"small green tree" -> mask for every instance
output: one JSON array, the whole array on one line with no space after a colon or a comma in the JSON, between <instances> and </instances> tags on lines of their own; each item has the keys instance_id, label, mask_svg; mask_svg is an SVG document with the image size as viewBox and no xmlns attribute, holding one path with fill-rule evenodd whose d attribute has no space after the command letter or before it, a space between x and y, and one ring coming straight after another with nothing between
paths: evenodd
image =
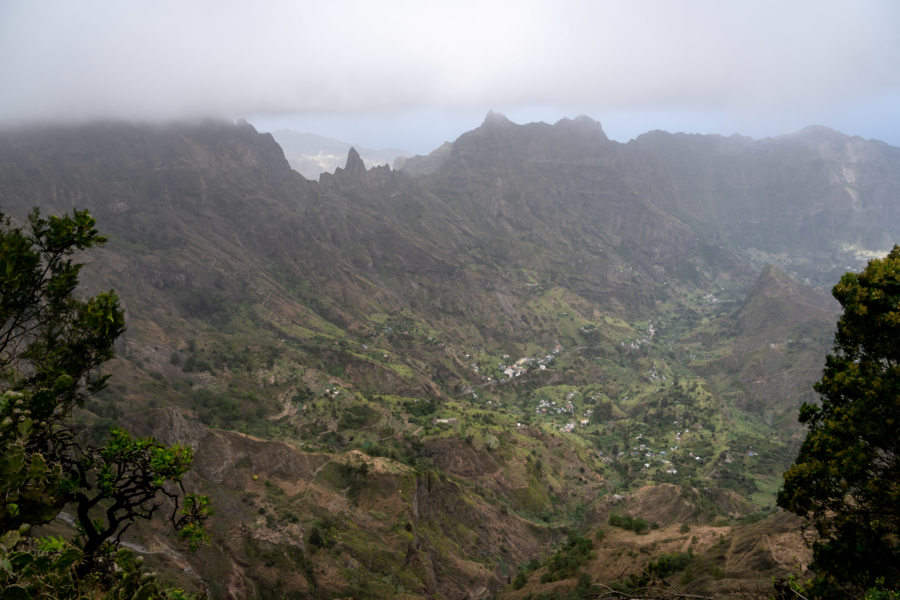
<instances>
[{"instance_id":1,"label":"small green tree","mask_svg":"<svg viewBox=\"0 0 900 600\"><path fill-rule=\"evenodd\" d=\"M822 574L811 585L808 593L820 597L863 597L868 589L900 589L900 436L897 428L900 423L900 247L896 246L885 258L871 261L860 274L846 273L832 291L844 310L838 322L833 353L828 356L822 378L814 387L822 399L819 405L803 404L798 419L810 428L795 463L784 475L784 485L778 496L778 505L809 519L817 534L813 544L815 570Z\"/></svg>"},{"instance_id":2,"label":"small green tree","mask_svg":"<svg viewBox=\"0 0 900 600\"><path fill-rule=\"evenodd\" d=\"M73 254L105 243L94 227L95 221L87 211L74 211L71 216L42 218L36 209L30 215L27 229L15 226L0 212L0 587L22 594L34 594L50 586L56 597L79 597L81 587L112 583L112 554L123 532L138 518L151 518L160 507L159 497L171 499L171 522L194 548L205 540L204 521L211 513L208 498L185 493L180 484L192 461L191 449L179 445L168 447L150 439L137 439L115 428L102 448L87 444L72 421L72 412L91 393L104 387L106 379L97 369L113 356L113 343L124 330L124 314L113 291L82 300L75 296L81 264L73 262ZM72 506L80 536L74 541L30 537L30 527L50 522L68 505Z\"/></svg>"}]
</instances>

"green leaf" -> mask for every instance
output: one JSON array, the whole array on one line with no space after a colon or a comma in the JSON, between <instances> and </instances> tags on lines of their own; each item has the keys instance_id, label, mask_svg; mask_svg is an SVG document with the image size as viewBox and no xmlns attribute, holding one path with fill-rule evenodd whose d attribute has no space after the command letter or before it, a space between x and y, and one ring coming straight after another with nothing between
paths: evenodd
<instances>
[{"instance_id":1,"label":"green leaf","mask_svg":"<svg viewBox=\"0 0 900 600\"><path fill-rule=\"evenodd\" d=\"M3 479L7 480L16 476L22 471L25 460L25 449L19 444L12 444L5 447L2 455L0 455L0 473Z\"/></svg>"},{"instance_id":2,"label":"green leaf","mask_svg":"<svg viewBox=\"0 0 900 600\"><path fill-rule=\"evenodd\" d=\"M69 548L60 554L58 558L56 559L55 564L58 568L63 569L68 568L82 559L82 553L80 550L73 548Z\"/></svg>"},{"instance_id":3,"label":"green leaf","mask_svg":"<svg viewBox=\"0 0 900 600\"><path fill-rule=\"evenodd\" d=\"M28 436L31 431L33 424L32 419L25 417L17 426L17 431L20 436L24 437Z\"/></svg>"},{"instance_id":4,"label":"green leaf","mask_svg":"<svg viewBox=\"0 0 900 600\"><path fill-rule=\"evenodd\" d=\"M43 479L47 471L47 464L42 454L33 454L31 458L31 463L29 471L29 477L34 481L38 481Z\"/></svg>"},{"instance_id":5,"label":"green leaf","mask_svg":"<svg viewBox=\"0 0 900 600\"><path fill-rule=\"evenodd\" d=\"M63 374L58 377L54 383L53 388L54 393L60 393L71 390L74 387L75 383L73 379L69 374Z\"/></svg>"},{"instance_id":6,"label":"green leaf","mask_svg":"<svg viewBox=\"0 0 900 600\"><path fill-rule=\"evenodd\" d=\"M43 536L37 539L36 544L39 550L46 553L51 553L60 552L66 547L66 542L62 538L51 536Z\"/></svg>"},{"instance_id":7,"label":"green leaf","mask_svg":"<svg viewBox=\"0 0 900 600\"><path fill-rule=\"evenodd\" d=\"M35 556L29 552L19 551L10 553L8 558L9 562L14 570L21 571L26 567L34 562Z\"/></svg>"},{"instance_id":8,"label":"green leaf","mask_svg":"<svg viewBox=\"0 0 900 600\"><path fill-rule=\"evenodd\" d=\"M142 585L132 597L132 600L150 600L156 597L158 593L158 587L155 582L149 582Z\"/></svg>"},{"instance_id":9,"label":"green leaf","mask_svg":"<svg viewBox=\"0 0 900 600\"><path fill-rule=\"evenodd\" d=\"M31 600L31 596L25 588L17 584L8 586L0 592L0 600Z\"/></svg>"}]
</instances>

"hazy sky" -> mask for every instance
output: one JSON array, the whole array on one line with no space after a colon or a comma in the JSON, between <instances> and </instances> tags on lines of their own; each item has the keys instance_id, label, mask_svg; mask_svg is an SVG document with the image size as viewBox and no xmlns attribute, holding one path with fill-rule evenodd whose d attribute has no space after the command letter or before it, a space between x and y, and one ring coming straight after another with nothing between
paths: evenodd
<instances>
[{"instance_id":1,"label":"hazy sky","mask_svg":"<svg viewBox=\"0 0 900 600\"><path fill-rule=\"evenodd\" d=\"M478 125L490 108L521 122L587 114L602 122L609 136L623 141L650 129L762 136L791 132L814 123L900 146L900 1L892 0L538 1L364 1L92 0L0 0L0 125L28 121L107 118L148 120L210 116L247 119L263 130L282 127L324 134L371 147L393 146L424 153Z\"/></svg>"}]
</instances>

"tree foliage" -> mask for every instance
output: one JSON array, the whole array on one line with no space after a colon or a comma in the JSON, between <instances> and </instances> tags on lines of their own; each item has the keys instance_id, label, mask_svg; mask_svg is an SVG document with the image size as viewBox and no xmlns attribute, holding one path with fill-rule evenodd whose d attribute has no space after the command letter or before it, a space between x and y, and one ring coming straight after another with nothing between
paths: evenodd
<instances>
[{"instance_id":1,"label":"tree foliage","mask_svg":"<svg viewBox=\"0 0 900 600\"><path fill-rule=\"evenodd\" d=\"M104 387L106 379L97 369L114 355L113 344L125 329L124 314L113 291L80 300L75 294L82 265L73 261L73 254L105 243L88 211L74 211L71 216L43 218L36 209L29 217L27 228L18 227L0 213L0 588L36 597L82 597L85 587L115 585L114 564L121 572L126 556L113 554L122 535L136 519L149 519L162 507L161 500L169 500L171 523L193 548L207 539L202 524L211 513L208 498L185 493L181 483L193 460L190 447L163 445L150 438L136 438L121 429L113 429L105 446L89 445L71 420L73 411L92 392ZM31 526L49 523L65 508L73 512L79 536L72 540L30 536Z\"/></svg>"},{"instance_id":2,"label":"tree foliage","mask_svg":"<svg viewBox=\"0 0 900 600\"><path fill-rule=\"evenodd\" d=\"M838 322L833 353L827 356L823 377L814 387L822 399L819 405L803 404L799 418L809 431L794 465L785 474L778 505L809 519L818 535L813 543L814 569L822 574L811 586L809 592L822 597L863 597L866 589L900 589L900 436L897 431L900 414L900 247L896 246L885 258L871 261L862 273L846 273L832 291L844 310Z\"/></svg>"}]
</instances>

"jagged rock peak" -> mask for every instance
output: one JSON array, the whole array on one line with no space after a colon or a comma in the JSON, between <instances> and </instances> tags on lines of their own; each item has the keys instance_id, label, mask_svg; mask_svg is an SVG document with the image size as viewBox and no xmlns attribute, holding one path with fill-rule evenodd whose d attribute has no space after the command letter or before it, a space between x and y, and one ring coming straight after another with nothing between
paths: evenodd
<instances>
[{"instance_id":1,"label":"jagged rock peak","mask_svg":"<svg viewBox=\"0 0 900 600\"><path fill-rule=\"evenodd\" d=\"M482 127L497 126L505 126L514 125L514 123L501 113L489 110L482 124Z\"/></svg>"},{"instance_id":2,"label":"jagged rock peak","mask_svg":"<svg viewBox=\"0 0 900 600\"><path fill-rule=\"evenodd\" d=\"M588 116L584 115L578 115L574 119L564 118L559 120L555 125L558 128L576 130L594 133L601 135L604 139L608 139L604 131L600 122L595 120Z\"/></svg>"},{"instance_id":3,"label":"jagged rock peak","mask_svg":"<svg viewBox=\"0 0 900 600\"><path fill-rule=\"evenodd\" d=\"M346 164L344 170L347 175L354 177L360 177L365 175L366 171L365 165L359 154L355 148L351 147L348 152Z\"/></svg>"},{"instance_id":4,"label":"jagged rock peak","mask_svg":"<svg viewBox=\"0 0 900 600\"><path fill-rule=\"evenodd\" d=\"M557 125L570 123L584 127L600 127L601 123L586 115L579 115L572 119L568 118L563 118L557 121Z\"/></svg>"}]
</instances>

